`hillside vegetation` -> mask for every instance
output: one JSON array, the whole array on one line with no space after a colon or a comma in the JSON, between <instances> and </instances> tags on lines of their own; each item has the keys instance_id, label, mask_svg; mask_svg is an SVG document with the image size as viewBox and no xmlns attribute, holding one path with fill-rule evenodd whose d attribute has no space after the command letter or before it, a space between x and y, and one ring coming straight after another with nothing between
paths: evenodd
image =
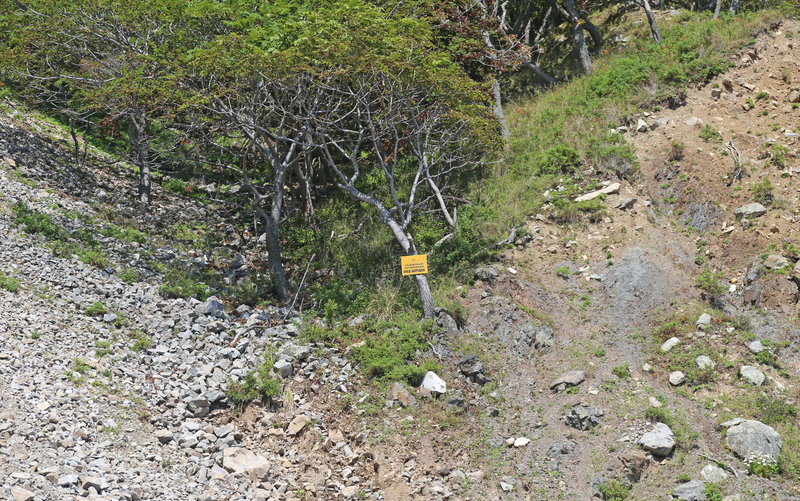
<instances>
[{"instance_id":1,"label":"hillside vegetation","mask_svg":"<svg viewBox=\"0 0 800 501\"><path fill-rule=\"evenodd\" d=\"M661 2L558 2L196 1L73 2L0 2L0 186L0 296L6 306L0 317L0 383L7 391L0 427L9 444L0 463L12 499L86 498L91 499L638 499L797 500L800 465L797 370L800 329L800 138L800 30L797 3ZM427 254L429 274L401 276L400 255Z\"/></svg>"}]
</instances>

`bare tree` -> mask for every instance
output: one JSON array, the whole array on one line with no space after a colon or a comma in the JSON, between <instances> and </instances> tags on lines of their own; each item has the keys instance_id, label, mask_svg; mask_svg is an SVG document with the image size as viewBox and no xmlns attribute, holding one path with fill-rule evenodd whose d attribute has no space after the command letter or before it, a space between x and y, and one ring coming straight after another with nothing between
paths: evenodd
<instances>
[{"instance_id":1,"label":"bare tree","mask_svg":"<svg viewBox=\"0 0 800 501\"><path fill-rule=\"evenodd\" d=\"M318 101L312 93L308 77L294 74L291 78L282 79L258 70L249 70L240 74L226 72L221 66L216 72L206 66L204 75L187 79L184 84L200 97L198 108L207 120L193 120L197 127L209 127L208 133L224 140L228 144L238 145L243 157L247 156L245 151L253 152L257 160L246 167L227 166L228 170L237 174L243 187L243 191L251 200L254 213L263 222L267 253L267 263L274 282L276 296L282 300L289 298L289 286L283 264L280 236L280 227L285 215L285 201L287 185L291 183L294 176L309 181L300 164L306 160L309 138L308 121L302 117L305 112L313 114Z\"/></svg>"},{"instance_id":2,"label":"bare tree","mask_svg":"<svg viewBox=\"0 0 800 501\"><path fill-rule=\"evenodd\" d=\"M372 206L389 229L405 255L420 253L409 228L419 208L431 205L440 212L448 225L456 225L454 213L443 193L447 189L449 177L458 171L477 164L480 158L471 139L468 123L450 116L434 91L402 82L375 72L358 79L330 83L324 87L330 100L314 117L313 134L321 153L324 165L334 173L337 185L356 200ZM433 317L435 304L426 274L415 275L425 317ZM382 177L380 186L374 186L375 175Z\"/></svg>"},{"instance_id":3,"label":"bare tree","mask_svg":"<svg viewBox=\"0 0 800 501\"><path fill-rule=\"evenodd\" d=\"M659 30L657 26L655 14L653 13L652 9L648 0L641 0L641 4L646 14L650 28L653 38L656 43L661 43L662 38Z\"/></svg>"}]
</instances>

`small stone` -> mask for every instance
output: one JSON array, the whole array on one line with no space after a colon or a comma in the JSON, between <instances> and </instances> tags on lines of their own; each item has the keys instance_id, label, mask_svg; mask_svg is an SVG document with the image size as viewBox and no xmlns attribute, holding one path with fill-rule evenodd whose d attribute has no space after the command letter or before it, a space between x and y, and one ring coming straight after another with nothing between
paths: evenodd
<instances>
[{"instance_id":1,"label":"small stone","mask_svg":"<svg viewBox=\"0 0 800 501\"><path fill-rule=\"evenodd\" d=\"M513 446L518 448L526 446L530 443L529 439L525 437L520 437L513 441Z\"/></svg>"},{"instance_id":2,"label":"small stone","mask_svg":"<svg viewBox=\"0 0 800 501\"><path fill-rule=\"evenodd\" d=\"M738 208L734 211L734 215L738 218L745 218L758 217L762 216L766 214L767 210L762 204L756 202L744 205Z\"/></svg>"},{"instance_id":3,"label":"small stone","mask_svg":"<svg viewBox=\"0 0 800 501\"><path fill-rule=\"evenodd\" d=\"M663 405L661 401L654 397L650 396L648 400L649 405L655 408L659 408Z\"/></svg>"},{"instance_id":4,"label":"small stone","mask_svg":"<svg viewBox=\"0 0 800 501\"><path fill-rule=\"evenodd\" d=\"M739 375L746 381L754 385L758 386L762 385L765 381L766 377L764 373L757 368L753 366L746 365L741 367L739 371Z\"/></svg>"},{"instance_id":5,"label":"small stone","mask_svg":"<svg viewBox=\"0 0 800 501\"><path fill-rule=\"evenodd\" d=\"M642 435L638 442L645 450L656 456L668 456L673 450L676 444L674 434L669 426L663 423L656 423L652 430Z\"/></svg>"},{"instance_id":6,"label":"small stone","mask_svg":"<svg viewBox=\"0 0 800 501\"><path fill-rule=\"evenodd\" d=\"M505 492L509 492L513 490L516 484L516 480L508 476L506 476L501 479L500 484L501 489Z\"/></svg>"},{"instance_id":7,"label":"small stone","mask_svg":"<svg viewBox=\"0 0 800 501\"><path fill-rule=\"evenodd\" d=\"M410 393L402 383L394 382L390 388L390 399L398 402L405 408L418 406L416 398Z\"/></svg>"},{"instance_id":8,"label":"small stone","mask_svg":"<svg viewBox=\"0 0 800 501\"><path fill-rule=\"evenodd\" d=\"M292 376L293 372L293 367L292 363L282 359L277 361L273 366L273 370L282 378L284 379Z\"/></svg>"},{"instance_id":9,"label":"small stone","mask_svg":"<svg viewBox=\"0 0 800 501\"><path fill-rule=\"evenodd\" d=\"M680 341L680 339L676 337L672 337L666 341L661 345L660 350L665 353L668 352L677 345Z\"/></svg>"},{"instance_id":10,"label":"small stone","mask_svg":"<svg viewBox=\"0 0 800 501\"><path fill-rule=\"evenodd\" d=\"M682 484L675 488L672 493L673 497L681 501L706 501L707 498L704 492L705 486L704 482L697 480L692 480Z\"/></svg>"},{"instance_id":11,"label":"small stone","mask_svg":"<svg viewBox=\"0 0 800 501\"><path fill-rule=\"evenodd\" d=\"M494 281L497 277L498 273L496 269L492 267L481 267L476 269L474 275L476 280L480 280L484 282L490 283Z\"/></svg>"},{"instance_id":12,"label":"small stone","mask_svg":"<svg viewBox=\"0 0 800 501\"><path fill-rule=\"evenodd\" d=\"M269 469L270 463L267 459L254 453L248 449L241 447L228 447L223 450L223 460L222 465L225 470L234 474L247 474L253 471L261 469Z\"/></svg>"},{"instance_id":13,"label":"small stone","mask_svg":"<svg viewBox=\"0 0 800 501\"><path fill-rule=\"evenodd\" d=\"M675 371L669 374L669 383L673 386L678 386L684 383L686 378L684 373L680 371Z\"/></svg>"},{"instance_id":14,"label":"small stone","mask_svg":"<svg viewBox=\"0 0 800 501\"><path fill-rule=\"evenodd\" d=\"M420 386L420 388L428 391L433 394L444 394L447 390L447 386L445 381L432 371L428 371L424 376L422 383Z\"/></svg>"},{"instance_id":15,"label":"small stone","mask_svg":"<svg viewBox=\"0 0 800 501\"><path fill-rule=\"evenodd\" d=\"M705 481L713 483L720 483L728 478L728 474L723 469L718 466L714 464L708 464L702 468L701 472L701 476Z\"/></svg>"},{"instance_id":16,"label":"small stone","mask_svg":"<svg viewBox=\"0 0 800 501\"><path fill-rule=\"evenodd\" d=\"M789 94L787 98L790 103L800 103L800 91L794 90L789 93Z\"/></svg>"},{"instance_id":17,"label":"small stone","mask_svg":"<svg viewBox=\"0 0 800 501\"><path fill-rule=\"evenodd\" d=\"M696 322L696 327L700 329L705 329L706 327L711 325L712 321L712 316L707 313L702 313Z\"/></svg>"},{"instance_id":18,"label":"small stone","mask_svg":"<svg viewBox=\"0 0 800 501\"><path fill-rule=\"evenodd\" d=\"M698 127L702 125L703 125L704 121L701 119L697 117L692 117L685 121L685 125L692 127Z\"/></svg>"},{"instance_id":19,"label":"small stone","mask_svg":"<svg viewBox=\"0 0 800 501\"><path fill-rule=\"evenodd\" d=\"M750 351L755 354L757 354L765 350L767 348L765 348L760 340L757 340L750 342L747 346Z\"/></svg>"},{"instance_id":20,"label":"small stone","mask_svg":"<svg viewBox=\"0 0 800 501\"><path fill-rule=\"evenodd\" d=\"M767 257L764 262L764 266L768 269L775 270L779 270L788 267L790 264L789 260L784 256L772 254Z\"/></svg>"},{"instance_id":21,"label":"small stone","mask_svg":"<svg viewBox=\"0 0 800 501\"><path fill-rule=\"evenodd\" d=\"M571 371L561 375L550 384L550 389L557 393L563 391L568 387L572 387L581 384L585 379L585 371Z\"/></svg>"},{"instance_id":22,"label":"small stone","mask_svg":"<svg viewBox=\"0 0 800 501\"><path fill-rule=\"evenodd\" d=\"M649 127L647 123L642 119L641 118L637 120L636 131L642 133L648 131Z\"/></svg>"},{"instance_id":23,"label":"small stone","mask_svg":"<svg viewBox=\"0 0 800 501\"><path fill-rule=\"evenodd\" d=\"M291 436L295 436L299 434L310 422L310 418L305 415L299 414L294 417L288 426L286 430L287 435Z\"/></svg>"},{"instance_id":24,"label":"small stone","mask_svg":"<svg viewBox=\"0 0 800 501\"><path fill-rule=\"evenodd\" d=\"M173 440L173 433L166 429L163 429L156 431L154 435L161 444L167 444Z\"/></svg>"},{"instance_id":25,"label":"small stone","mask_svg":"<svg viewBox=\"0 0 800 501\"><path fill-rule=\"evenodd\" d=\"M21 487L16 486L12 487L10 491L12 500L15 501L32 501L36 495L34 493L26 489Z\"/></svg>"},{"instance_id":26,"label":"small stone","mask_svg":"<svg viewBox=\"0 0 800 501\"><path fill-rule=\"evenodd\" d=\"M62 487L67 487L79 484L79 478L77 474L68 474L58 478L58 485Z\"/></svg>"},{"instance_id":27,"label":"small stone","mask_svg":"<svg viewBox=\"0 0 800 501\"><path fill-rule=\"evenodd\" d=\"M702 370L712 369L716 366L715 362L708 357L703 355L696 357L696 365Z\"/></svg>"},{"instance_id":28,"label":"small stone","mask_svg":"<svg viewBox=\"0 0 800 501\"><path fill-rule=\"evenodd\" d=\"M564 419L567 425L580 430L586 431L599 424L601 418L604 414L604 411L596 407L582 405L578 405L570 409L570 410Z\"/></svg>"}]
</instances>

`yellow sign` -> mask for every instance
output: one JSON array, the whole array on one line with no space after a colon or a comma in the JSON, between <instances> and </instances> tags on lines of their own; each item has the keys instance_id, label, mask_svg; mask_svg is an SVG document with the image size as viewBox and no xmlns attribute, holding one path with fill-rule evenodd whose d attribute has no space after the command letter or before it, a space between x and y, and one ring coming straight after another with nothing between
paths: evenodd
<instances>
[{"instance_id":1,"label":"yellow sign","mask_svg":"<svg viewBox=\"0 0 800 501\"><path fill-rule=\"evenodd\" d=\"M427 255L421 255L401 256L401 263L402 275L409 275L424 274L428 273L428 268Z\"/></svg>"}]
</instances>

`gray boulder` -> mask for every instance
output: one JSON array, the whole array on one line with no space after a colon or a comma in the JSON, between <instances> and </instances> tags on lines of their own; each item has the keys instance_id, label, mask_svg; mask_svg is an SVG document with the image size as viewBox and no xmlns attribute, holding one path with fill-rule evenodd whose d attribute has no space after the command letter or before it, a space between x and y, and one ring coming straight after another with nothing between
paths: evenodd
<instances>
[{"instance_id":1,"label":"gray boulder","mask_svg":"<svg viewBox=\"0 0 800 501\"><path fill-rule=\"evenodd\" d=\"M447 386L445 381L432 371L428 371L424 376L423 380L420 387L421 389L429 391L432 394L444 394L447 390Z\"/></svg>"},{"instance_id":2,"label":"gray boulder","mask_svg":"<svg viewBox=\"0 0 800 501\"><path fill-rule=\"evenodd\" d=\"M701 477L705 480L712 483L720 483L727 479L728 475L725 470L718 466L714 464L708 464L702 468L701 473Z\"/></svg>"},{"instance_id":3,"label":"gray boulder","mask_svg":"<svg viewBox=\"0 0 800 501\"><path fill-rule=\"evenodd\" d=\"M760 203L755 202L748 204L744 205L738 208L734 211L734 215L738 218L751 218L763 216L768 210Z\"/></svg>"},{"instance_id":4,"label":"gray boulder","mask_svg":"<svg viewBox=\"0 0 800 501\"><path fill-rule=\"evenodd\" d=\"M721 424L722 427L728 428L726 439L728 447L738 456L743 459L760 458L765 458L776 462L781 452L782 442L780 435L771 427L755 420L747 420L738 418Z\"/></svg>"},{"instance_id":5,"label":"gray boulder","mask_svg":"<svg viewBox=\"0 0 800 501\"><path fill-rule=\"evenodd\" d=\"M707 497L703 492L705 488L704 482L697 480L692 480L680 485L673 490L672 494L673 498L683 501L706 501Z\"/></svg>"},{"instance_id":6,"label":"gray boulder","mask_svg":"<svg viewBox=\"0 0 800 501\"><path fill-rule=\"evenodd\" d=\"M745 365L740 368L739 373L740 377L751 384L758 386L762 385L765 382L766 378L765 374L760 370L753 366Z\"/></svg>"},{"instance_id":7,"label":"gray boulder","mask_svg":"<svg viewBox=\"0 0 800 501\"><path fill-rule=\"evenodd\" d=\"M556 392L563 392L566 388L576 386L582 383L585 379L585 371L571 371L561 375L550 384L550 389Z\"/></svg>"},{"instance_id":8,"label":"gray boulder","mask_svg":"<svg viewBox=\"0 0 800 501\"><path fill-rule=\"evenodd\" d=\"M580 430L586 431L599 424L601 418L604 414L603 410L597 407L582 405L578 405L570 409L570 410L564 419L567 425Z\"/></svg>"},{"instance_id":9,"label":"gray boulder","mask_svg":"<svg viewBox=\"0 0 800 501\"><path fill-rule=\"evenodd\" d=\"M642 435L638 442L645 450L656 456L664 457L672 453L676 443L674 434L670 427L663 423L656 423L652 430Z\"/></svg>"},{"instance_id":10,"label":"gray boulder","mask_svg":"<svg viewBox=\"0 0 800 501\"><path fill-rule=\"evenodd\" d=\"M480 280L487 283L491 283L498 275L498 273L496 269L492 267L481 267L476 269L474 275L476 280Z\"/></svg>"}]
</instances>

